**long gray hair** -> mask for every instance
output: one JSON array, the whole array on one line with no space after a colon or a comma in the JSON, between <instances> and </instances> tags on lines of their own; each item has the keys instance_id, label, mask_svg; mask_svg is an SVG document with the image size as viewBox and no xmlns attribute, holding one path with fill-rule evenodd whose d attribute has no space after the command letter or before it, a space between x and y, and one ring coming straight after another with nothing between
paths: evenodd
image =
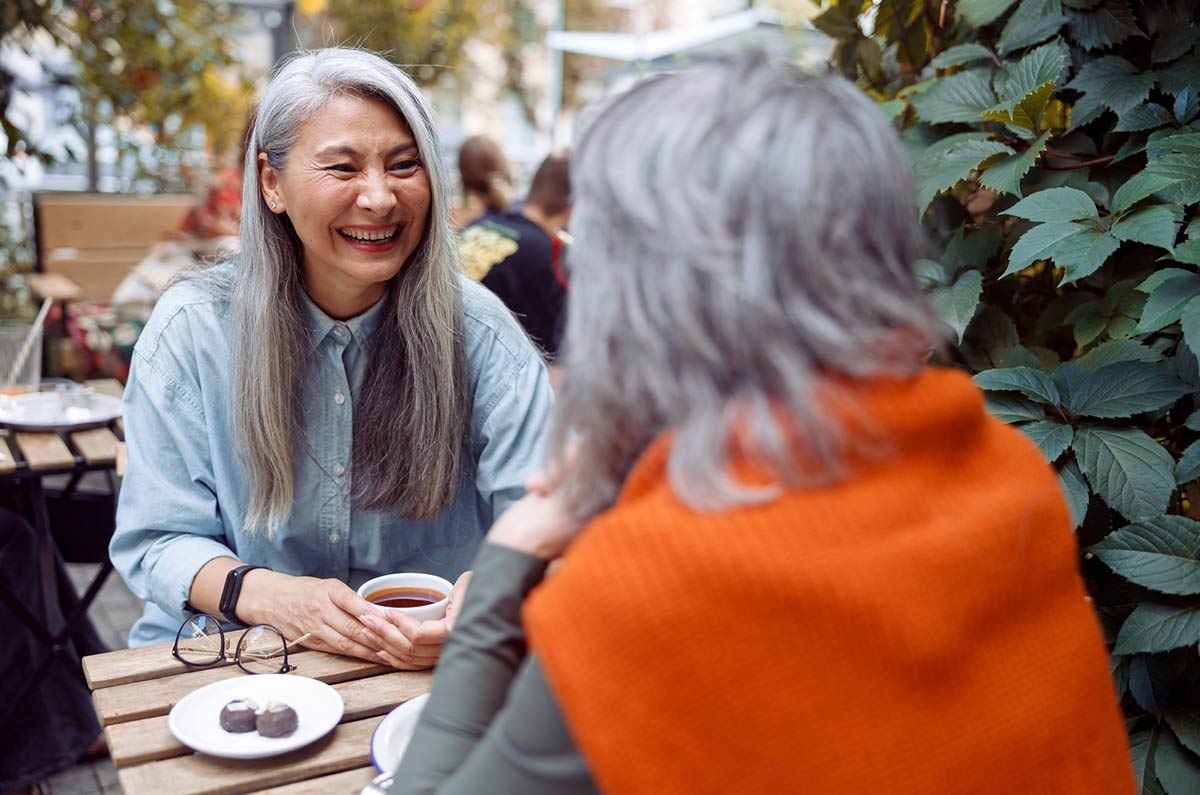
<instances>
[{"instance_id":1,"label":"long gray hair","mask_svg":"<svg viewBox=\"0 0 1200 795\"><path fill-rule=\"evenodd\" d=\"M673 490L694 509L714 509L771 499L779 487L751 488L733 482L727 471L731 442L745 448L783 484L808 485L838 477L850 432L827 416L820 399L841 380L913 374L944 335L910 269L921 245L911 181L900 141L872 100L840 78L803 76L795 69L750 56L644 81L603 108L578 135L573 154L572 278L563 386L551 439L569 506L583 520L611 505L637 456L665 429L674 432L668 471ZM577 455L561 454L577 442Z\"/></svg>"},{"instance_id":2,"label":"long gray hair","mask_svg":"<svg viewBox=\"0 0 1200 795\"><path fill-rule=\"evenodd\" d=\"M447 213L447 183L434 123L419 89L398 67L365 50L334 48L296 54L278 67L260 103L245 158L238 266L212 269L200 278L217 288L230 302L233 421L252 483L246 526L272 533L289 517L295 495L294 469L298 438L302 438L302 372L309 366L301 290L302 247L289 218L269 211L260 190L258 155L264 152L272 169L283 171L302 124L334 97L349 94L384 102L400 116L414 137L431 189L431 209L422 240L389 287L381 325L371 338L366 373L354 406L352 472L356 507L396 510L414 518L431 518L446 505L457 485L468 410L467 380L462 331L462 299L457 279L456 251Z\"/></svg>"}]
</instances>

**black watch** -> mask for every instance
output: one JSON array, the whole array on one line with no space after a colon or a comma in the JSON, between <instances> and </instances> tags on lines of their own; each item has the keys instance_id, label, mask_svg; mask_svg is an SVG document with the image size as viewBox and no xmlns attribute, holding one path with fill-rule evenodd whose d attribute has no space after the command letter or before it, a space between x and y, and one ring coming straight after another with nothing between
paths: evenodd
<instances>
[{"instance_id":1,"label":"black watch","mask_svg":"<svg viewBox=\"0 0 1200 795\"><path fill-rule=\"evenodd\" d=\"M242 565L231 570L227 575L219 604L219 610L223 618L229 621L240 623L236 615L236 606L239 598L244 576L249 572L255 569L264 568L256 565Z\"/></svg>"}]
</instances>

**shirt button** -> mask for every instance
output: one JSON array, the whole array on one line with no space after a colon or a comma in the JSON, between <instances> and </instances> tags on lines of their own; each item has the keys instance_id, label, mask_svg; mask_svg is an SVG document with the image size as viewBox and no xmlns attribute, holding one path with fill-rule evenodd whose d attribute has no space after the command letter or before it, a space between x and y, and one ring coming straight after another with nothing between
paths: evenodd
<instances>
[{"instance_id":1,"label":"shirt button","mask_svg":"<svg viewBox=\"0 0 1200 795\"><path fill-rule=\"evenodd\" d=\"M343 326L334 326L334 333L338 338L343 339L347 336L348 330Z\"/></svg>"},{"instance_id":2,"label":"shirt button","mask_svg":"<svg viewBox=\"0 0 1200 795\"><path fill-rule=\"evenodd\" d=\"M337 405L342 406L345 402L345 397L343 393L337 392L334 396L334 401Z\"/></svg>"},{"instance_id":3,"label":"shirt button","mask_svg":"<svg viewBox=\"0 0 1200 795\"><path fill-rule=\"evenodd\" d=\"M330 541L335 544L339 542L341 537L337 531L333 531L330 536Z\"/></svg>"},{"instance_id":4,"label":"shirt button","mask_svg":"<svg viewBox=\"0 0 1200 795\"><path fill-rule=\"evenodd\" d=\"M334 466L333 471L336 476L341 476L344 474L345 470L344 466L339 463Z\"/></svg>"}]
</instances>

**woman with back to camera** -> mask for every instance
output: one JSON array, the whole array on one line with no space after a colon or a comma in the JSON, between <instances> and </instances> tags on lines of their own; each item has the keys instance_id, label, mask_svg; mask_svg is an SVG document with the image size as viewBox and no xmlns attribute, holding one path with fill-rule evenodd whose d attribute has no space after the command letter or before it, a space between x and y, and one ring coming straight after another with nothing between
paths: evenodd
<instances>
[{"instance_id":1,"label":"woman with back to camera","mask_svg":"<svg viewBox=\"0 0 1200 795\"><path fill-rule=\"evenodd\" d=\"M577 139L573 157L575 264L565 345L565 374L551 441L556 467L494 524L480 554L471 590L390 793L872 793L876 795L1129 795L1133 780L1101 633L1084 596L1068 514L1051 467L1020 433L988 415L969 375L924 363L944 335L909 269L922 246L900 139L870 99L841 78L801 76L791 68L748 58L645 81L604 108ZM546 564L566 550L560 569L540 585Z\"/></svg>"},{"instance_id":2,"label":"woman with back to camera","mask_svg":"<svg viewBox=\"0 0 1200 795\"><path fill-rule=\"evenodd\" d=\"M364 50L330 49L300 54L279 66L260 104L246 162L239 256L181 281L165 293L138 342L124 407L129 456L111 551L115 565L147 607L131 634L131 646L171 640L190 611L278 627L289 640L309 635L304 645L410 668L430 667L437 658L467 579L456 586L447 620L421 623L387 610L391 622L369 627L362 619L373 610L352 590L371 576L405 570L427 571L455 581L467 568L491 520L523 493L523 480L540 465L541 437L552 399L542 360L498 299L457 273L454 239L447 215L447 184L431 116L418 89L399 68ZM223 590L239 596L221 611Z\"/></svg>"}]
</instances>

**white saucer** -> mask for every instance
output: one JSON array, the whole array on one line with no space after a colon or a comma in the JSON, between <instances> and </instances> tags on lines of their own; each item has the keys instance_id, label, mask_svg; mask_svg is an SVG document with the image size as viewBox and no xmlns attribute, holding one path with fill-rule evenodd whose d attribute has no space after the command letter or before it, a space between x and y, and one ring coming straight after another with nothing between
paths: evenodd
<instances>
[{"instance_id":1,"label":"white saucer","mask_svg":"<svg viewBox=\"0 0 1200 795\"><path fill-rule=\"evenodd\" d=\"M382 773L392 773L398 765L412 737L419 717L428 699L428 693L416 697L400 705L391 711L377 727L372 737L371 746L371 755L374 766Z\"/></svg>"},{"instance_id":2,"label":"white saucer","mask_svg":"<svg viewBox=\"0 0 1200 795\"><path fill-rule=\"evenodd\" d=\"M317 680L293 674L239 676L207 685L187 695L172 708L168 717L168 728L178 740L196 751L221 757L241 759L263 758L292 751L318 740L338 725L342 717L344 706L341 696L334 688ZM295 732L287 737L267 738L255 732L230 733L220 727L219 718L222 708L230 701L239 698L249 698L262 707L271 701L286 703L297 712L298 726Z\"/></svg>"},{"instance_id":3,"label":"white saucer","mask_svg":"<svg viewBox=\"0 0 1200 795\"><path fill-rule=\"evenodd\" d=\"M99 393L90 395L86 407L63 408L60 394L51 390L13 395L0 395L0 425L22 430L39 431L76 430L105 425L122 415L122 400L115 396Z\"/></svg>"}]
</instances>

